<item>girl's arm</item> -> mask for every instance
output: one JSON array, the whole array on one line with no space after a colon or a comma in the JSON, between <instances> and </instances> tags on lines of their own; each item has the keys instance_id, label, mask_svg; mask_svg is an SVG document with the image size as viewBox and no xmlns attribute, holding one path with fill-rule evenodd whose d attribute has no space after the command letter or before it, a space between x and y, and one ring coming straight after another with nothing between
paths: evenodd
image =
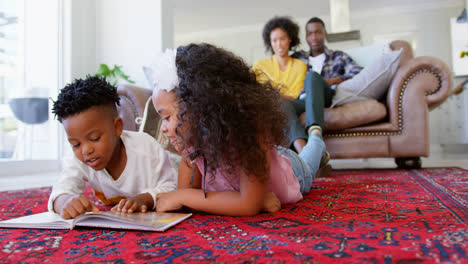
<instances>
[{"instance_id":1,"label":"girl's arm","mask_svg":"<svg viewBox=\"0 0 468 264\"><path fill-rule=\"evenodd\" d=\"M253 176L249 178L246 174L242 174L240 178L240 191L226 191L208 192L205 199L203 189L196 189L190 188L180 189L167 193L158 193L156 211L168 211L180 209L183 205L196 210L214 214L238 216L245 216L258 214L261 210L263 206L266 189L266 182L254 178Z\"/></svg>"},{"instance_id":2,"label":"girl's arm","mask_svg":"<svg viewBox=\"0 0 468 264\"><path fill-rule=\"evenodd\" d=\"M194 175L194 185L189 184L192 170L183 160L179 170L179 184L181 184L178 189L172 192L158 194L156 209L158 211L168 211L177 210L185 206L196 210L214 214L238 216L256 215L261 211L264 206L265 195L266 191L268 177L266 176L259 179L252 175L250 177L244 173L240 173L240 191L224 191L208 192L205 197L201 185L201 175L198 169L194 163L196 170L197 176ZM270 152L266 151L267 172L270 172Z\"/></svg>"},{"instance_id":3,"label":"girl's arm","mask_svg":"<svg viewBox=\"0 0 468 264\"><path fill-rule=\"evenodd\" d=\"M190 164L188 161L188 157L185 155L183 155L179 166L178 179L178 189L193 188L200 189L201 187L201 174L196 165L197 164ZM191 184L192 177L192 173L193 175L193 181Z\"/></svg>"}]
</instances>

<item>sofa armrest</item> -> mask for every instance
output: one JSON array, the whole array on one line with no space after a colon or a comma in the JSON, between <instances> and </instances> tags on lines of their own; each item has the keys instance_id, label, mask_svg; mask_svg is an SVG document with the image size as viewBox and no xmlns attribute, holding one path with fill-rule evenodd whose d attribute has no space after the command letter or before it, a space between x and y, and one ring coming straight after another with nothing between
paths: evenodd
<instances>
[{"instance_id":1,"label":"sofa armrest","mask_svg":"<svg viewBox=\"0 0 468 264\"><path fill-rule=\"evenodd\" d=\"M156 138L164 148L175 154L180 155L177 151L163 135L159 131L159 117L151 101L146 105L152 94L151 90L133 85L128 84L124 84L117 87L117 91L120 98L120 104L117 108L118 114L123 120L125 130L136 131L142 131ZM171 160L179 160L181 159L171 155ZM145 116L145 108L148 107L146 114L146 120L142 120Z\"/></svg>"},{"instance_id":2,"label":"sofa armrest","mask_svg":"<svg viewBox=\"0 0 468 264\"><path fill-rule=\"evenodd\" d=\"M400 61L400 65L406 64L409 61L414 57L411 45L406 41L400 40L395 40L391 42L390 45L391 50L398 50L402 49L401 57Z\"/></svg>"},{"instance_id":3,"label":"sofa armrest","mask_svg":"<svg viewBox=\"0 0 468 264\"><path fill-rule=\"evenodd\" d=\"M120 98L120 104L117 108L119 114L122 118L124 122L124 129L132 131L138 131L140 125L137 121L137 118L142 118L143 116L145 105L149 97L151 97L152 92L151 90L128 84L124 84L117 87L117 91Z\"/></svg>"},{"instance_id":4,"label":"sofa armrest","mask_svg":"<svg viewBox=\"0 0 468 264\"><path fill-rule=\"evenodd\" d=\"M423 56L412 59L399 67L391 83L387 96L387 103L389 115L389 121L393 124L401 129L402 117L403 112L408 112L413 108L430 109L434 108L440 104L451 94L452 80L451 72L446 63L434 57ZM409 112L408 118L413 115Z\"/></svg>"}]
</instances>

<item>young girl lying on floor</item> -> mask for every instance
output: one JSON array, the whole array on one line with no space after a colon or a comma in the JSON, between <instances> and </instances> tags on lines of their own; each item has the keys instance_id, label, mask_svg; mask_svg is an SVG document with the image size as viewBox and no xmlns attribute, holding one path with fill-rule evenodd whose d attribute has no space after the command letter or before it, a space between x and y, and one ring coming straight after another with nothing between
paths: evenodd
<instances>
[{"instance_id":1,"label":"young girl lying on floor","mask_svg":"<svg viewBox=\"0 0 468 264\"><path fill-rule=\"evenodd\" d=\"M325 146L319 135L311 134L307 144L299 156L294 152L279 146L285 141L286 117L280 109L280 95L270 83L259 84L256 80L256 76L242 60L229 52L208 44L191 44L174 50L169 50L160 56L150 68L146 68L146 74L154 89L152 98L155 107L162 119L161 130L183 156L179 171L177 190L157 195L156 210L161 211L177 210L184 206L197 210L215 214L241 216L258 214L261 210L276 211L280 209L280 205L274 203L276 196L282 204L296 202L302 199L302 195L308 192L319 167L320 160L325 151Z\"/></svg>"}]
</instances>

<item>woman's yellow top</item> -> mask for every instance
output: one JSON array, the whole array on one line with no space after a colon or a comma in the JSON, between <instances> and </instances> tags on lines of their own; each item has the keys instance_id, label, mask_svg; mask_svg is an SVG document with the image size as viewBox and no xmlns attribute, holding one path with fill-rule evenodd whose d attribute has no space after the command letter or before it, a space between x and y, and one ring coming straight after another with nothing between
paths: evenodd
<instances>
[{"instance_id":1,"label":"woman's yellow top","mask_svg":"<svg viewBox=\"0 0 468 264\"><path fill-rule=\"evenodd\" d=\"M280 93L293 98L297 98L303 87L306 74L307 70L307 65L301 60L290 57L285 71L280 71L279 64L275 55L270 58L256 61L251 69L256 73L258 82L264 82L270 80L274 83L281 86L280 89Z\"/></svg>"}]
</instances>

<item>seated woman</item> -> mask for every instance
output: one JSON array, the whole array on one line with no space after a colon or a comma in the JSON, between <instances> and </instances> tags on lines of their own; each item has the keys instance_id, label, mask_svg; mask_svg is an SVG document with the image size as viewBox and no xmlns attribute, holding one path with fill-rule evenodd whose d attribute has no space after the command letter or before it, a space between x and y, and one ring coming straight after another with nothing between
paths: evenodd
<instances>
[{"instance_id":1,"label":"seated woman","mask_svg":"<svg viewBox=\"0 0 468 264\"><path fill-rule=\"evenodd\" d=\"M263 30L263 39L266 50L273 53L272 57L265 59L256 61L252 67L256 74L259 81L262 82L271 81L279 87L282 97L293 105L303 87L307 69L307 65L300 60L289 56L289 51L294 49L300 44L300 40L298 36L299 26L287 17L274 17L267 22ZM293 144L297 151L300 153L307 142L307 136L297 117L301 113L296 113L289 103L285 102L284 105L288 110L290 122L289 126L290 128L288 137L289 141L289 146Z\"/></svg>"},{"instance_id":2,"label":"seated woman","mask_svg":"<svg viewBox=\"0 0 468 264\"><path fill-rule=\"evenodd\" d=\"M264 82L269 80L281 87L280 92L284 98L292 101L298 96L302 89L307 70L307 65L302 61L289 56L289 51L294 49L300 44L300 40L298 36L299 28L297 24L287 17L275 17L268 21L263 30L263 40L267 51L273 53L272 57L265 59L256 61L253 66L253 69L257 74L259 80Z\"/></svg>"},{"instance_id":3,"label":"seated woman","mask_svg":"<svg viewBox=\"0 0 468 264\"><path fill-rule=\"evenodd\" d=\"M299 59L292 58L289 54L289 50L293 50L300 44L300 40L298 36L299 26L288 17L274 17L267 22L263 30L263 39L266 50L274 53L271 58L256 61L252 67L257 75L257 78L260 82L271 81L277 85L284 100L283 106L288 113L289 121L288 147L293 146L299 154L307 142L308 135L306 134L317 133L321 138L323 123L323 111L316 111L317 106L323 110L324 93L330 89L327 83L319 76L319 80L311 80L310 76L306 80L307 69L307 65ZM306 112L306 127L309 133L304 128L301 124L298 117L302 112ZM304 86L304 80L306 85L304 88L307 96L304 98L298 98ZM328 160L328 153L326 153L325 160Z\"/></svg>"}]
</instances>

